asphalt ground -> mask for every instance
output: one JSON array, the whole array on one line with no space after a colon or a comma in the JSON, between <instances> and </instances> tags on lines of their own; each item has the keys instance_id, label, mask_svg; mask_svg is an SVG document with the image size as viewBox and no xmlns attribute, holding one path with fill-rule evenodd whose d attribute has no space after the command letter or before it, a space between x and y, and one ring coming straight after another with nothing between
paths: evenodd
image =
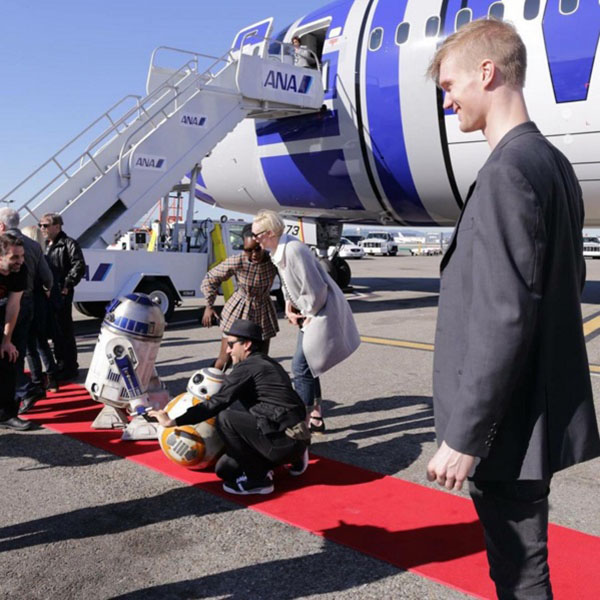
<instances>
[{"instance_id":1,"label":"asphalt ground","mask_svg":"<svg viewBox=\"0 0 600 600\"><path fill-rule=\"evenodd\" d=\"M182 598L249 599L350 598L455 599L469 596L278 521L62 435L41 428L24 433L0 431L0 472L2 483L0 506L0 598L120 598L127 599ZM348 293L361 336L379 339L379 343L363 343L355 354L322 378L327 434L314 439L312 453L427 486L425 467L435 448L431 397L432 349L437 309L439 257L370 257L352 263L354 290ZM199 301L187 301L168 326L156 365L172 396L182 392L192 371L211 364L218 351L220 331L199 327ZM600 537L600 460L594 460L555 475L551 500L551 521ZM600 366L600 341L594 320L600 315L600 261L589 261L583 308L590 364ZM78 344L83 383L99 329L99 322L77 315ZM271 345L271 352L289 371L296 340L294 328L281 319L281 331ZM600 379L592 374L595 397L600 398ZM400 504L389 510L403 510Z\"/></svg>"}]
</instances>

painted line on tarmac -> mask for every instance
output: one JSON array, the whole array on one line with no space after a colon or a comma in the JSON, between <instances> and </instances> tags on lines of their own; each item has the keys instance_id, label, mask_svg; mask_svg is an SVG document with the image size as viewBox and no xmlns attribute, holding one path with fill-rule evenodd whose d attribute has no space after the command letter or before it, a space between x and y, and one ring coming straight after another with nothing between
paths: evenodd
<instances>
[{"instance_id":1,"label":"painted line on tarmac","mask_svg":"<svg viewBox=\"0 0 600 600\"><path fill-rule=\"evenodd\" d=\"M584 335L586 342L590 341L599 335L600 335L600 312L597 312L585 318L583 322L583 327Z\"/></svg>"},{"instance_id":2,"label":"painted line on tarmac","mask_svg":"<svg viewBox=\"0 0 600 600\"><path fill-rule=\"evenodd\" d=\"M383 345L433 352L435 348L433 344L400 340L376 337L365 336L361 336L361 342L379 345ZM589 365L590 372L595 375L600 375L600 365L590 364Z\"/></svg>"},{"instance_id":3,"label":"painted line on tarmac","mask_svg":"<svg viewBox=\"0 0 600 600\"><path fill-rule=\"evenodd\" d=\"M361 336L361 340L362 342L380 345L384 345L407 348L432 352L434 349L434 345L425 343L400 340L376 337L365 336Z\"/></svg>"}]
</instances>

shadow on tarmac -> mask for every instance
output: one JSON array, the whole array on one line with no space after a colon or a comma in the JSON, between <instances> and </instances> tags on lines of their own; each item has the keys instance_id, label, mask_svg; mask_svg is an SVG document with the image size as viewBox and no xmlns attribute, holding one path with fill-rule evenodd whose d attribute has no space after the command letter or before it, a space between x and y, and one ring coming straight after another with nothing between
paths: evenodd
<instances>
[{"instance_id":1,"label":"shadow on tarmac","mask_svg":"<svg viewBox=\"0 0 600 600\"><path fill-rule=\"evenodd\" d=\"M368 291L372 293L380 291L396 291L400 290L427 293L439 293L440 286L440 282L439 278L406 277L355 277L352 281L355 291L359 292ZM367 290L359 289L366 286Z\"/></svg>"},{"instance_id":2,"label":"shadow on tarmac","mask_svg":"<svg viewBox=\"0 0 600 600\"><path fill-rule=\"evenodd\" d=\"M87 446L83 449L78 445L74 445L71 439L65 439L64 435L54 434L44 435L43 440L37 435L24 435L20 433L8 433L0 436L0 456L7 458L29 458L38 462L34 465L19 469L21 472L47 469L58 467L85 467L120 460L121 458L98 448Z\"/></svg>"},{"instance_id":3,"label":"shadow on tarmac","mask_svg":"<svg viewBox=\"0 0 600 600\"><path fill-rule=\"evenodd\" d=\"M271 561L221 572L216 574L146 588L115 596L110 600L145 600L171 598L197 599L211 597L222 597L231 600L246 600L253 598L264 600L288 600L353 589L398 574L398 569L392 565L364 557L356 557L352 567L346 568L334 566L340 564L347 564L347 550L325 540L321 552L299 557ZM343 522L338 526L323 532L324 536L353 547L367 538L372 549L391 549L398 563L406 569L435 562L443 562L480 552L485 548L480 523L474 522L426 527L393 532L378 527L349 525Z\"/></svg>"},{"instance_id":4,"label":"shadow on tarmac","mask_svg":"<svg viewBox=\"0 0 600 600\"><path fill-rule=\"evenodd\" d=\"M178 519L189 516L199 516L241 509L237 506L219 502L219 507L215 509L215 502L206 503L202 501L201 492L193 487L184 487L171 490L153 497L148 497L79 509L6 527L0 528L0 552L3 552L74 539L80 539L115 534L136 529L150 525Z\"/></svg>"},{"instance_id":5,"label":"shadow on tarmac","mask_svg":"<svg viewBox=\"0 0 600 600\"><path fill-rule=\"evenodd\" d=\"M437 295L433 296L427 296L414 298L392 299L394 300L384 299L376 299L372 297L367 300L357 299L351 299L351 306L353 314L368 313L377 313L387 311L411 309L437 307L439 299Z\"/></svg>"},{"instance_id":6,"label":"shadow on tarmac","mask_svg":"<svg viewBox=\"0 0 600 600\"><path fill-rule=\"evenodd\" d=\"M369 415L411 408L410 414L402 415L393 414L389 417L356 422L337 428L329 428L326 433L333 434L346 432L345 438L337 440L327 439L327 435L313 437L313 448L317 454L343 462L350 462L365 469L387 475L393 475L408 467L420 457L424 444L435 440L433 412L431 397L421 396L390 396L359 401L353 405L339 404L327 400L323 402L325 421L331 418L364 413ZM360 447L363 439L371 442L366 446ZM319 444L320 439L327 443ZM420 430L415 433L410 430Z\"/></svg>"}]
</instances>

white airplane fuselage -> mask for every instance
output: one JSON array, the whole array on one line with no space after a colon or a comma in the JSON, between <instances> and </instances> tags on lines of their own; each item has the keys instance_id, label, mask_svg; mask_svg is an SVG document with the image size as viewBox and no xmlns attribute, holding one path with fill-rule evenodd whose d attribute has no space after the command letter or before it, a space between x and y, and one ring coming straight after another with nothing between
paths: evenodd
<instances>
[{"instance_id":1,"label":"white airplane fuselage","mask_svg":"<svg viewBox=\"0 0 600 600\"><path fill-rule=\"evenodd\" d=\"M326 94L322 111L314 114L269 121L244 120L203 162L196 196L225 209L253 213L262 208L271 208L286 214L364 223L374 222L428 226L452 226L458 217L464 197L491 150L481 133L461 133L456 115L442 109L442 94L424 74L439 41L456 30L457 22L503 13L502 18L515 24L528 49L528 66L525 96L531 117L541 130L572 162L583 190L587 226L600 226L600 64L598 42L600 31L600 2L587 0L575 4L558 0L467 0L339 0L297 20L276 37L288 43L295 34L312 41L321 56Z\"/></svg>"}]
</instances>

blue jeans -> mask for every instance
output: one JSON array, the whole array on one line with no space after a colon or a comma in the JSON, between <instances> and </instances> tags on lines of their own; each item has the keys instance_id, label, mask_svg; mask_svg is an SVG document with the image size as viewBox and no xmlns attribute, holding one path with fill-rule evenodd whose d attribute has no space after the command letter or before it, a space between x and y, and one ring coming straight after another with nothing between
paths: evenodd
<instances>
[{"instance_id":1,"label":"blue jeans","mask_svg":"<svg viewBox=\"0 0 600 600\"><path fill-rule=\"evenodd\" d=\"M315 403L315 398L321 398L321 388L319 378L315 378L311 372L305 357L302 345L304 333L300 330L298 336L296 350L292 362L293 385L295 390L307 407L312 407Z\"/></svg>"},{"instance_id":2,"label":"blue jeans","mask_svg":"<svg viewBox=\"0 0 600 600\"><path fill-rule=\"evenodd\" d=\"M29 376L24 371L27 342L33 322L34 310L34 301L31 295L23 295L21 301L18 318L12 338L12 342L17 349L19 354L16 363L16 387L15 396L19 403L28 393L32 392L34 387Z\"/></svg>"}]
</instances>

